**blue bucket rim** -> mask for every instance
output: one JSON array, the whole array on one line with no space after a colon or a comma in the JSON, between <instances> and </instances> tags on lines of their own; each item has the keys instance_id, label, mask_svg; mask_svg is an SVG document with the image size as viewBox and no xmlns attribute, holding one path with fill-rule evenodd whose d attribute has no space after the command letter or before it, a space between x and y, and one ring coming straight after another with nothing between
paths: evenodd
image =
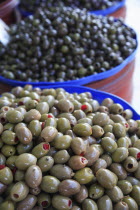
<instances>
[{"instance_id":1,"label":"blue bucket rim","mask_svg":"<svg viewBox=\"0 0 140 210\"><path fill-rule=\"evenodd\" d=\"M123 99L113 94L98 90L87 87L75 85L70 86L68 85L63 85L59 86L53 85L51 86L42 86L39 88L44 89L48 89L53 88L55 89L60 88L64 88L67 92L72 93L77 93L75 92L79 93L88 92L92 93L93 99L97 100L96 99L96 98L101 99L100 102L104 99L110 97L115 103L119 103L126 109L130 109L133 113L133 118L136 119L140 119L140 113L139 115L132 106L127 102Z\"/></svg>"},{"instance_id":2,"label":"blue bucket rim","mask_svg":"<svg viewBox=\"0 0 140 210\"><path fill-rule=\"evenodd\" d=\"M121 2L117 2L112 6L106 9L100 10L94 10L88 11L90 14L101 15L105 16L113 13L121 8L125 6L126 0L122 0ZM27 17L34 14L33 12L29 12L24 10L21 8L20 9L20 4L19 4L18 8L21 14L25 17Z\"/></svg>"}]
</instances>

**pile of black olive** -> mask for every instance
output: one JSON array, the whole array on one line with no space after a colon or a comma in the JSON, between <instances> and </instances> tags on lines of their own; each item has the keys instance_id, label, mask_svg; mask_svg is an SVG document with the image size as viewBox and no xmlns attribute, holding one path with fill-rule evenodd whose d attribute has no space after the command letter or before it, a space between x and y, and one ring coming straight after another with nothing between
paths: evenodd
<instances>
[{"instance_id":1,"label":"pile of black olive","mask_svg":"<svg viewBox=\"0 0 140 210\"><path fill-rule=\"evenodd\" d=\"M5 49L1 50L6 53L1 53L0 58L0 74L6 78L19 80L21 81L36 82L40 81L61 82L71 80L76 80L86 76L92 75L107 71L120 64L135 50L137 45L135 32L131 28L127 26L120 20L116 20L112 17L91 16L86 10L74 9L67 7L62 8L51 8L47 10L39 9L35 16L30 16L26 19L22 21L17 25L12 27L10 31L11 38L10 42Z\"/></svg>"},{"instance_id":2,"label":"pile of black olive","mask_svg":"<svg viewBox=\"0 0 140 210\"><path fill-rule=\"evenodd\" d=\"M47 6L45 7L52 6L60 6L64 7L65 6L69 6L75 8L81 8L81 9L85 8L91 11L92 10L103 10L112 6L123 0L120 0L87 0L64 0L66 1L62 0L57 1L55 0L46 0L48 1L42 0L28 0L30 1L21 0L21 2L20 7L25 11L31 12L35 12L38 7L42 7Z\"/></svg>"}]
</instances>

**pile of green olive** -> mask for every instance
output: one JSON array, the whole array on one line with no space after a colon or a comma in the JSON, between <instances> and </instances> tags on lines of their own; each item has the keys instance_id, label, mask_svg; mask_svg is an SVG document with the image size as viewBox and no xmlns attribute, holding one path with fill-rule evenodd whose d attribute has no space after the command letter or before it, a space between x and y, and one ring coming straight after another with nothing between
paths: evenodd
<instances>
[{"instance_id":1,"label":"pile of green olive","mask_svg":"<svg viewBox=\"0 0 140 210\"><path fill-rule=\"evenodd\" d=\"M20 3L20 7L25 11L31 12L35 12L36 11L38 7L42 7L59 6L63 6L61 7L68 6L74 8L76 7L79 8L83 9L84 8L88 9L89 11L92 10L103 10L112 6L123 0L120 0L86 0L58 0L60 1L52 0L46 0L48 1L42 0L32 0L24 1L26 0L21 0Z\"/></svg>"},{"instance_id":2,"label":"pile of green olive","mask_svg":"<svg viewBox=\"0 0 140 210\"><path fill-rule=\"evenodd\" d=\"M9 44L5 48L1 48L0 53L0 75L6 78L18 80L22 81L35 82L43 81L47 82L60 82L72 80L77 80L83 77L96 74L107 71L120 64L135 50L137 45L135 32L131 28L127 26L120 20L114 21L114 17L107 17L95 16L88 14L86 10L68 8L64 7L65 8L50 8L46 10L39 9L35 16L30 16L26 19L21 21L18 25L12 27L10 31L11 39Z\"/></svg>"},{"instance_id":3,"label":"pile of green olive","mask_svg":"<svg viewBox=\"0 0 140 210\"><path fill-rule=\"evenodd\" d=\"M23 87L14 87L10 93L3 93L0 99L0 146L1 150L0 157L0 210L41 210L45 209L52 210L121 210L138 210L140 203L140 120L133 120L133 114L131 110L123 108L121 104L116 103L110 98L104 99L100 105L97 100L93 99L90 92L86 92L79 94L75 93L71 94L67 92L62 88L52 89L47 89L33 88L30 84Z\"/></svg>"}]
</instances>

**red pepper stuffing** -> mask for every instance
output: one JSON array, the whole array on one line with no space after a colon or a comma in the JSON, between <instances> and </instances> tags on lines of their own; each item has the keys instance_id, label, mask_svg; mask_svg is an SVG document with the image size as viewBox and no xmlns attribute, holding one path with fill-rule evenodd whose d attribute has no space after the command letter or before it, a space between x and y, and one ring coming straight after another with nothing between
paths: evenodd
<instances>
[{"instance_id":1,"label":"red pepper stuffing","mask_svg":"<svg viewBox=\"0 0 140 210\"><path fill-rule=\"evenodd\" d=\"M140 151L137 155L137 159L140 159Z\"/></svg>"},{"instance_id":2,"label":"red pepper stuffing","mask_svg":"<svg viewBox=\"0 0 140 210\"><path fill-rule=\"evenodd\" d=\"M69 208L72 204L72 201L70 199L68 202L68 203Z\"/></svg>"},{"instance_id":3,"label":"red pepper stuffing","mask_svg":"<svg viewBox=\"0 0 140 210\"><path fill-rule=\"evenodd\" d=\"M19 198L19 195L18 194L14 194L12 195L16 198Z\"/></svg>"},{"instance_id":4,"label":"red pepper stuffing","mask_svg":"<svg viewBox=\"0 0 140 210\"><path fill-rule=\"evenodd\" d=\"M19 105L23 105L25 104L21 101L17 104Z\"/></svg>"},{"instance_id":5,"label":"red pepper stuffing","mask_svg":"<svg viewBox=\"0 0 140 210\"><path fill-rule=\"evenodd\" d=\"M4 169L6 166L4 165L0 165L0 170Z\"/></svg>"},{"instance_id":6,"label":"red pepper stuffing","mask_svg":"<svg viewBox=\"0 0 140 210\"><path fill-rule=\"evenodd\" d=\"M82 109L83 111L87 109L88 108L87 105L82 105L81 107L81 111Z\"/></svg>"},{"instance_id":7,"label":"red pepper stuffing","mask_svg":"<svg viewBox=\"0 0 140 210\"><path fill-rule=\"evenodd\" d=\"M50 149L50 145L48 144L43 144L43 149L45 150L49 150Z\"/></svg>"},{"instance_id":8,"label":"red pepper stuffing","mask_svg":"<svg viewBox=\"0 0 140 210\"><path fill-rule=\"evenodd\" d=\"M46 207L48 204L48 202L46 201L44 201L41 203L43 207Z\"/></svg>"},{"instance_id":9,"label":"red pepper stuffing","mask_svg":"<svg viewBox=\"0 0 140 210\"><path fill-rule=\"evenodd\" d=\"M53 116L49 114L48 113L48 118L53 118Z\"/></svg>"},{"instance_id":10,"label":"red pepper stuffing","mask_svg":"<svg viewBox=\"0 0 140 210\"><path fill-rule=\"evenodd\" d=\"M83 151L80 155L80 156L84 156L84 152Z\"/></svg>"},{"instance_id":11,"label":"red pepper stuffing","mask_svg":"<svg viewBox=\"0 0 140 210\"><path fill-rule=\"evenodd\" d=\"M45 126L45 122L42 122L41 126L42 130L43 130Z\"/></svg>"}]
</instances>

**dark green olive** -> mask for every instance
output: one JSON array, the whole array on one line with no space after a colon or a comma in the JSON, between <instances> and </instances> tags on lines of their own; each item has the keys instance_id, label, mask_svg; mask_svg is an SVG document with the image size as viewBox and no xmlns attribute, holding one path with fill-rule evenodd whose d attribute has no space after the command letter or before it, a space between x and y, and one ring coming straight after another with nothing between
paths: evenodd
<instances>
[{"instance_id":1,"label":"dark green olive","mask_svg":"<svg viewBox=\"0 0 140 210\"><path fill-rule=\"evenodd\" d=\"M98 125L94 125L92 128L92 136L96 138L99 138L103 136L104 132L103 128L102 127Z\"/></svg>"},{"instance_id":2,"label":"dark green olive","mask_svg":"<svg viewBox=\"0 0 140 210\"><path fill-rule=\"evenodd\" d=\"M76 155L85 154L87 148L86 144L85 144L83 139L79 137L75 137L77 138L73 138L71 142L71 146L70 144L71 148Z\"/></svg>"},{"instance_id":3,"label":"dark green olive","mask_svg":"<svg viewBox=\"0 0 140 210\"><path fill-rule=\"evenodd\" d=\"M16 136L17 136L19 141L23 144L27 145L28 144L32 141L32 134L30 130L26 127L19 127L16 131Z\"/></svg>"},{"instance_id":4,"label":"dark green olive","mask_svg":"<svg viewBox=\"0 0 140 210\"><path fill-rule=\"evenodd\" d=\"M28 194L26 198L18 203L17 208L17 210L21 210L21 209L25 208L26 205L26 209L32 209L35 205L37 201L37 200L36 196L29 194Z\"/></svg>"},{"instance_id":5,"label":"dark green olive","mask_svg":"<svg viewBox=\"0 0 140 210\"><path fill-rule=\"evenodd\" d=\"M7 185L4 184L0 182L0 195L2 195L7 189Z\"/></svg>"},{"instance_id":6,"label":"dark green olive","mask_svg":"<svg viewBox=\"0 0 140 210\"><path fill-rule=\"evenodd\" d=\"M40 168L42 172L46 172L50 170L52 167L54 163L54 159L50 156L46 156L42 157L38 160L37 164Z\"/></svg>"},{"instance_id":7,"label":"dark green olive","mask_svg":"<svg viewBox=\"0 0 140 210\"><path fill-rule=\"evenodd\" d=\"M101 144L104 150L107 152L114 153L112 152L116 151L117 147L117 143L112 139L109 137L106 137L102 138Z\"/></svg>"},{"instance_id":8,"label":"dark green olive","mask_svg":"<svg viewBox=\"0 0 140 210\"><path fill-rule=\"evenodd\" d=\"M140 179L140 160L138 163L138 167L134 174L135 176L135 178Z\"/></svg>"},{"instance_id":9,"label":"dark green olive","mask_svg":"<svg viewBox=\"0 0 140 210\"><path fill-rule=\"evenodd\" d=\"M15 160L16 160L18 156L10 156L8 159L7 157L6 164L10 169L14 169L15 165Z\"/></svg>"},{"instance_id":10,"label":"dark green olive","mask_svg":"<svg viewBox=\"0 0 140 210\"><path fill-rule=\"evenodd\" d=\"M116 186L118 179L116 175L117 174L115 174L107 169L99 169L96 174L97 181L98 181L101 185L102 186L107 189L111 189Z\"/></svg>"},{"instance_id":11,"label":"dark green olive","mask_svg":"<svg viewBox=\"0 0 140 210\"><path fill-rule=\"evenodd\" d=\"M38 159L46 155L49 151L50 147L49 143L42 142L44 143L41 143L34 147L31 152L34 156Z\"/></svg>"},{"instance_id":12,"label":"dark green olive","mask_svg":"<svg viewBox=\"0 0 140 210\"><path fill-rule=\"evenodd\" d=\"M60 182L56 177L52 176L51 176L47 175L49 176L45 176L42 178L41 187L42 190L48 193L54 193L58 192L58 187L60 183Z\"/></svg>"},{"instance_id":13,"label":"dark green olive","mask_svg":"<svg viewBox=\"0 0 140 210\"><path fill-rule=\"evenodd\" d=\"M13 202L8 200L9 201L5 201L0 204L0 209L2 210L6 210L6 209L10 210L14 210L15 208L14 203Z\"/></svg>"},{"instance_id":14,"label":"dark green olive","mask_svg":"<svg viewBox=\"0 0 140 210\"><path fill-rule=\"evenodd\" d=\"M77 171L76 172L74 176L74 180L75 179L81 184L87 184L91 182L93 180L94 176L94 175L91 169L87 167L84 168Z\"/></svg>"},{"instance_id":15,"label":"dark green olive","mask_svg":"<svg viewBox=\"0 0 140 210\"><path fill-rule=\"evenodd\" d=\"M33 147L33 141L30 142L30 143L26 145L24 144L19 143L17 146L17 153L20 155L21 154L30 152Z\"/></svg>"},{"instance_id":16,"label":"dark green olive","mask_svg":"<svg viewBox=\"0 0 140 210\"><path fill-rule=\"evenodd\" d=\"M94 117L93 118L93 125L98 125L102 127L106 125L107 124L109 120L109 116L105 113L96 113Z\"/></svg>"},{"instance_id":17,"label":"dark green olive","mask_svg":"<svg viewBox=\"0 0 140 210\"><path fill-rule=\"evenodd\" d=\"M80 190L77 194L74 195L75 200L79 203L82 203L88 196L88 191L85 185L81 185Z\"/></svg>"},{"instance_id":18,"label":"dark green olive","mask_svg":"<svg viewBox=\"0 0 140 210\"><path fill-rule=\"evenodd\" d=\"M119 210L117 209L122 210L129 210L128 204L123 201L118 202L116 205L115 203L114 210Z\"/></svg>"},{"instance_id":19,"label":"dark green olive","mask_svg":"<svg viewBox=\"0 0 140 210\"><path fill-rule=\"evenodd\" d=\"M128 206L130 210L138 210L138 206L136 202L133 198L129 196L125 196L123 199L124 202L127 203Z\"/></svg>"},{"instance_id":20,"label":"dark green olive","mask_svg":"<svg viewBox=\"0 0 140 210\"><path fill-rule=\"evenodd\" d=\"M28 153L24 153L20 155L19 155L16 160L15 163L16 167L20 170L27 170L28 167L32 165L36 165L37 159L34 155Z\"/></svg>"},{"instance_id":21,"label":"dark green olive","mask_svg":"<svg viewBox=\"0 0 140 210\"><path fill-rule=\"evenodd\" d=\"M72 113L74 109L74 105L68 100L64 99L62 99L58 102L57 106L61 112L68 112Z\"/></svg>"},{"instance_id":22,"label":"dark green olive","mask_svg":"<svg viewBox=\"0 0 140 210\"><path fill-rule=\"evenodd\" d=\"M132 172L136 171L138 167L138 163L136 159L134 157L130 156L128 156L125 160L123 164L123 165L126 170L126 171L131 172Z\"/></svg>"},{"instance_id":23,"label":"dark green olive","mask_svg":"<svg viewBox=\"0 0 140 210\"><path fill-rule=\"evenodd\" d=\"M72 208L72 200L69 198L65 196L59 195L54 195L52 198L52 206L57 209L60 210L68 210Z\"/></svg>"},{"instance_id":24,"label":"dark green olive","mask_svg":"<svg viewBox=\"0 0 140 210\"><path fill-rule=\"evenodd\" d=\"M41 131L41 126L39 121L38 120L34 120L30 122L28 126L28 128L31 132L34 137L38 137L40 135Z\"/></svg>"},{"instance_id":25,"label":"dark green olive","mask_svg":"<svg viewBox=\"0 0 140 210\"><path fill-rule=\"evenodd\" d=\"M49 106L47 102L41 102L37 104L36 108L40 113L41 115L49 112Z\"/></svg>"},{"instance_id":26,"label":"dark green olive","mask_svg":"<svg viewBox=\"0 0 140 210\"><path fill-rule=\"evenodd\" d=\"M98 210L97 204L91 199L85 199L82 204L82 209L87 210Z\"/></svg>"},{"instance_id":27,"label":"dark green olive","mask_svg":"<svg viewBox=\"0 0 140 210\"><path fill-rule=\"evenodd\" d=\"M0 154L0 165L5 165L6 159L6 158L1 152Z\"/></svg>"},{"instance_id":28,"label":"dark green olive","mask_svg":"<svg viewBox=\"0 0 140 210\"><path fill-rule=\"evenodd\" d=\"M99 158L92 166L92 169L95 174L96 174L96 172L101 168L105 168L103 169L107 168L107 162L103 159Z\"/></svg>"},{"instance_id":29,"label":"dark green olive","mask_svg":"<svg viewBox=\"0 0 140 210\"><path fill-rule=\"evenodd\" d=\"M59 118L57 121L57 127L58 131L64 134L66 133L66 131L71 129L71 126L69 120L65 118Z\"/></svg>"},{"instance_id":30,"label":"dark green olive","mask_svg":"<svg viewBox=\"0 0 140 210\"><path fill-rule=\"evenodd\" d=\"M140 186L136 185L134 185L130 194L132 198L136 201L139 206L140 204Z\"/></svg>"},{"instance_id":31,"label":"dark green olive","mask_svg":"<svg viewBox=\"0 0 140 210\"><path fill-rule=\"evenodd\" d=\"M67 150L61 150L57 152L56 152L54 156L54 162L58 164L63 164L67 162L70 158L70 156Z\"/></svg>"},{"instance_id":32,"label":"dark green olive","mask_svg":"<svg viewBox=\"0 0 140 210\"><path fill-rule=\"evenodd\" d=\"M50 174L53 176L54 176L60 180L71 179L72 178L74 174L71 168L66 165L58 164L54 165L50 170Z\"/></svg>"},{"instance_id":33,"label":"dark green olive","mask_svg":"<svg viewBox=\"0 0 140 210\"><path fill-rule=\"evenodd\" d=\"M41 137L46 141L44 142L49 142L53 141L53 140L56 136L58 132L56 128L51 126L48 126L44 128L41 133Z\"/></svg>"},{"instance_id":34,"label":"dark green olive","mask_svg":"<svg viewBox=\"0 0 140 210\"><path fill-rule=\"evenodd\" d=\"M121 180L119 181L118 181L117 185L119 186L122 191L124 195L128 195L132 190L132 185L129 181L125 180Z\"/></svg>"},{"instance_id":35,"label":"dark green olive","mask_svg":"<svg viewBox=\"0 0 140 210\"><path fill-rule=\"evenodd\" d=\"M112 201L108 195L105 195L100 198L99 199L97 202L98 209L101 210L113 210L113 206Z\"/></svg>"},{"instance_id":36,"label":"dark green olive","mask_svg":"<svg viewBox=\"0 0 140 210\"><path fill-rule=\"evenodd\" d=\"M117 202L121 201L123 197L123 193L121 189L117 186L114 187L114 188L106 190L106 194L109 196L112 201L116 203Z\"/></svg>"},{"instance_id":37,"label":"dark green olive","mask_svg":"<svg viewBox=\"0 0 140 210\"><path fill-rule=\"evenodd\" d=\"M121 164L117 163L112 163L110 166L110 170L117 175L117 176L119 180L123 180L127 177L127 173L125 169Z\"/></svg>"},{"instance_id":38,"label":"dark green olive","mask_svg":"<svg viewBox=\"0 0 140 210\"><path fill-rule=\"evenodd\" d=\"M18 111L14 110L9 110L6 115L6 117L9 122L15 124L13 123L18 123L23 121L24 117L22 113Z\"/></svg>"},{"instance_id":39,"label":"dark green olive","mask_svg":"<svg viewBox=\"0 0 140 210\"><path fill-rule=\"evenodd\" d=\"M94 162L98 160L100 153L95 147L91 146L89 147L88 147L84 156L87 160L88 161L87 166L89 166L93 165Z\"/></svg>"},{"instance_id":40,"label":"dark green olive","mask_svg":"<svg viewBox=\"0 0 140 210\"><path fill-rule=\"evenodd\" d=\"M15 155L16 151L16 148L14 146L10 145L4 145L1 150L2 154L6 157L9 157Z\"/></svg>"},{"instance_id":41,"label":"dark green olive","mask_svg":"<svg viewBox=\"0 0 140 210\"><path fill-rule=\"evenodd\" d=\"M24 181L25 173L24 171L20 170L16 170L16 171L14 175L14 180L17 181Z\"/></svg>"},{"instance_id":42,"label":"dark green olive","mask_svg":"<svg viewBox=\"0 0 140 210\"><path fill-rule=\"evenodd\" d=\"M45 193L41 192L43 193L40 193L37 197L37 202L39 206L39 209L36 210L43 210L43 208L48 208L49 207L51 203L51 199L49 194Z\"/></svg>"},{"instance_id":43,"label":"dark green olive","mask_svg":"<svg viewBox=\"0 0 140 210\"><path fill-rule=\"evenodd\" d=\"M70 147L72 139L73 138L68 135L65 135L58 138L55 138L53 143L54 143L55 148L60 150L64 149L68 149Z\"/></svg>"},{"instance_id":44,"label":"dark green olive","mask_svg":"<svg viewBox=\"0 0 140 210\"><path fill-rule=\"evenodd\" d=\"M31 122L33 120L40 120L41 116L41 115L39 111L35 109L31 109L31 110L27 112L24 116L24 121L27 123Z\"/></svg>"},{"instance_id":45,"label":"dark green olive","mask_svg":"<svg viewBox=\"0 0 140 210\"><path fill-rule=\"evenodd\" d=\"M115 123L113 126L113 132L117 139L118 138L125 137L126 135L126 130L124 126L120 123Z\"/></svg>"},{"instance_id":46,"label":"dark green olive","mask_svg":"<svg viewBox=\"0 0 140 210\"><path fill-rule=\"evenodd\" d=\"M25 174L25 179L26 183L30 188L34 188L38 187L41 183L42 179L42 173L41 169L37 166L35 165L31 165L33 166L30 166L27 170Z\"/></svg>"},{"instance_id":47,"label":"dark green olive","mask_svg":"<svg viewBox=\"0 0 140 210\"><path fill-rule=\"evenodd\" d=\"M75 170L79 170L83 168L88 164L88 160L84 157L76 155L74 156L73 156L69 159L68 164L69 165L71 169Z\"/></svg>"},{"instance_id":48,"label":"dark green olive","mask_svg":"<svg viewBox=\"0 0 140 210\"><path fill-rule=\"evenodd\" d=\"M67 180L63 180L59 185L58 190L61 195L68 196L68 197L74 195L80 191L80 185L77 181L70 179L65 179Z\"/></svg>"},{"instance_id":49,"label":"dark green olive","mask_svg":"<svg viewBox=\"0 0 140 210\"><path fill-rule=\"evenodd\" d=\"M134 177L130 176L129 176L125 179L127 180L133 185L131 186L136 185L140 186L140 181Z\"/></svg>"},{"instance_id":50,"label":"dark green olive","mask_svg":"<svg viewBox=\"0 0 140 210\"><path fill-rule=\"evenodd\" d=\"M116 149L114 153L112 153L112 160L115 162L119 163L125 160L128 156L128 149L124 147L120 147Z\"/></svg>"},{"instance_id":51,"label":"dark green olive","mask_svg":"<svg viewBox=\"0 0 140 210\"><path fill-rule=\"evenodd\" d=\"M19 182L18 182L15 184L14 185L11 190L10 195L12 200L18 202L23 200L24 199L25 199L29 192L29 187L24 183L26 182L21 181Z\"/></svg>"},{"instance_id":52,"label":"dark green olive","mask_svg":"<svg viewBox=\"0 0 140 210\"><path fill-rule=\"evenodd\" d=\"M102 159L106 161L107 165L108 168L112 163L112 159L109 155L105 154L104 153L101 157Z\"/></svg>"},{"instance_id":53,"label":"dark green olive","mask_svg":"<svg viewBox=\"0 0 140 210\"><path fill-rule=\"evenodd\" d=\"M80 124L76 124L73 129L74 133L79 136L83 137L90 136L92 133L92 127L87 123L78 123Z\"/></svg>"},{"instance_id":54,"label":"dark green olive","mask_svg":"<svg viewBox=\"0 0 140 210\"><path fill-rule=\"evenodd\" d=\"M90 198L93 199L98 199L103 196L104 192L104 188L100 185L98 184L94 184L90 186L89 189L88 193Z\"/></svg>"}]
</instances>

